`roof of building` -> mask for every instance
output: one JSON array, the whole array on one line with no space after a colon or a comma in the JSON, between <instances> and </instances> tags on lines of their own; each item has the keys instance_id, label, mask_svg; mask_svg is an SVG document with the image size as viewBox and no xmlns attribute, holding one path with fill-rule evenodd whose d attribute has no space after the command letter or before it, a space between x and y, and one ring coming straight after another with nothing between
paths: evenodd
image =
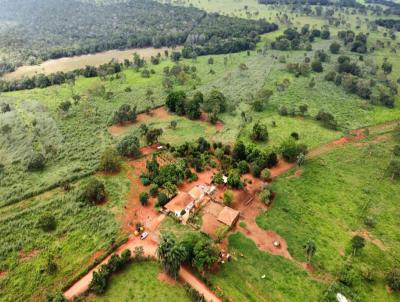
<instances>
[{"instance_id":1,"label":"roof of building","mask_svg":"<svg viewBox=\"0 0 400 302\"><path fill-rule=\"evenodd\" d=\"M188 193L184 192L180 192L180 193L165 205L164 207L168 210L172 212L179 212L186 208L192 201L193 203L193 199Z\"/></svg>"},{"instance_id":2,"label":"roof of building","mask_svg":"<svg viewBox=\"0 0 400 302\"><path fill-rule=\"evenodd\" d=\"M223 208L224 207L220 204L212 201L208 203L207 204L204 209L204 212L212 215L217 218L222 210Z\"/></svg>"},{"instance_id":3,"label":"roof of building","mask_svg":"<svg viewBox=\"0 0 400 302\"><path fill-rule=\"evenodd\" d=\"M205 190L205 186L204 188L201 186L196 186L192 188L188 193L193 199L198 200L204 197Z\"/></svg>"},{"instance_id":4,"label":"roof of building","mask_svg":"<svg viewBox=\"0 0 400 302\"><path fill-rule=\"evenodd\" d=\"M219 214L217 220L231 227L232 226L234 225L238 218L240 214L240 212L229 207L225 206Z\"/></svg>"}]
</instances>

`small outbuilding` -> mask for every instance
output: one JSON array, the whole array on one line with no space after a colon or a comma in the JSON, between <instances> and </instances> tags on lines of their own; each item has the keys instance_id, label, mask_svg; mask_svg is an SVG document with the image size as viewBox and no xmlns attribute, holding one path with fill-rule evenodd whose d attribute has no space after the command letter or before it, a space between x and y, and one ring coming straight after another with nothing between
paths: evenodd
<instances>
[{"instance_id":1,"label":"small outbuilding","mask_svg":"<svg viewBox=\"0 0 400 302\"><path fill-rule=\"evenodd\" d=\"M182 213L185 212L190 212L190 211L194 206L194 201L192 197L188 193L184 192L180 192L179 194L170 201L164 206L167 211L174 213L176 217L181 217Z\"/></svg>"},{"instance_id":2,"label":"small outbuilding","mask_svg":"<svg viewBox=\"0 0 400 302\"><path fill-rule=\"evenodd\" d=\"M238 220L240 215L240 212L229 207L225 206L218 215L217 220L225 224L230 228L234 226Z\"/></svg>"}]
</instances>

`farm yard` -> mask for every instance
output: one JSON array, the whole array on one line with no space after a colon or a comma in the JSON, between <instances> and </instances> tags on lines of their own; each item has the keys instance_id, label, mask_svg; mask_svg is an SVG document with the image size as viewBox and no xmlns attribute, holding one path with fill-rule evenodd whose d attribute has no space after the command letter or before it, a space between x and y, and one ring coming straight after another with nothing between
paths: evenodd
<instances>
[{"instance_id":1,"label":"farm yard","mask_svg":"<svg viewBox=\"0 0 400 302\"><path fill-rule=\"evenodd\" d=\"M134 24L143 37L156 32L156 26L164 25L165 40L156 35L149 40L137 36L124 40L129 35L111 36L102 25L89 36L72 35L70 49L62 32L52 33L50 46L44 49L39 41L53 29L47 23L33 36L35 43L21 42L19 51L12 52L13 42L0 52L0 135L0 301L63 301L79 297L78 301L320 301L337 302L339 293L349 301L398 301L400 286L398 201L400 170L400 118L398 90L400 67L396 29L376 25L379 19L399 19L396 10L377 0L364 3L346 0L340 6L332 2L304 5L278 0L170 0L118 3L88 0L74 4L85 10L91 7L100 20L108 6L120 22L114 31L127 33ZM154 9L142 28L126 16L134 12L139 19L146 15L146 4ZM7 40L6 29L15 28L4 21L0 11L0 40ZM59 49L68 50L61 58L48 59ZM71 25L71 30L83 26L81 18ZM24 52L27 45L35 50L29 58ZM186 24L173 36L175 23ZM109 44L95 43L104 34ZM14 20L23 28L31 21ZM133 5L122 14L118 6ZM90 50L83 47L85 41L92 43Z\"/></svg>"}]
</instances>

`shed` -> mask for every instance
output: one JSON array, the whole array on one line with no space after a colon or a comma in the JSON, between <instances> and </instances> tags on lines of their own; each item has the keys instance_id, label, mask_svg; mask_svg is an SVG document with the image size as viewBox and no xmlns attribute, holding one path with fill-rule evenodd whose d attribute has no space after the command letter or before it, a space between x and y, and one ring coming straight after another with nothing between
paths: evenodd
<instances>
[{"instance_id":1,"label":"shed","mask_svg":"<svg viewBox=\"0 0 400 302\"><path fill-rule=\"evenodd\" d=\"M225 206L219 214L217 218L218 220L219 221L229 226L230 227L234 226L238 219L239 219L240 213L240 212L229 207Z\"/></svg>"}]
</instances>

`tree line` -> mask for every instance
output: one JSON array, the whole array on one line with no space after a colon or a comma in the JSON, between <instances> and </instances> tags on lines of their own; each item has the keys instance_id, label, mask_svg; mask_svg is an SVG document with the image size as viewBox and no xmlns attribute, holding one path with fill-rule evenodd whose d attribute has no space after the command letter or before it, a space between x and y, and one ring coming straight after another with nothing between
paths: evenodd
<instances>
[{"instance_id":1,"label":"tree line","mask_svg":"<svg viewBox=\"0 0 400 302\"><path fill-rule=\"evenodd\" d=\"M111 49L122 49L140 47L156 47L181 45L185 44L198 55L239 51L253 48L258 39L258 34L265 33L277 29L277 25L263 20L250 20L207 13L194 7L181 7L149 1L130 0L99 4L74 0L69 1L43 0L32 1L28 0L3 0L0 15L0 19L18 24L0 32L0 44L4 46L4 59L0 60L0 74L11 71L23 64L36 64L46 60L99 52Z\"/></svg>"}]
</instances>

